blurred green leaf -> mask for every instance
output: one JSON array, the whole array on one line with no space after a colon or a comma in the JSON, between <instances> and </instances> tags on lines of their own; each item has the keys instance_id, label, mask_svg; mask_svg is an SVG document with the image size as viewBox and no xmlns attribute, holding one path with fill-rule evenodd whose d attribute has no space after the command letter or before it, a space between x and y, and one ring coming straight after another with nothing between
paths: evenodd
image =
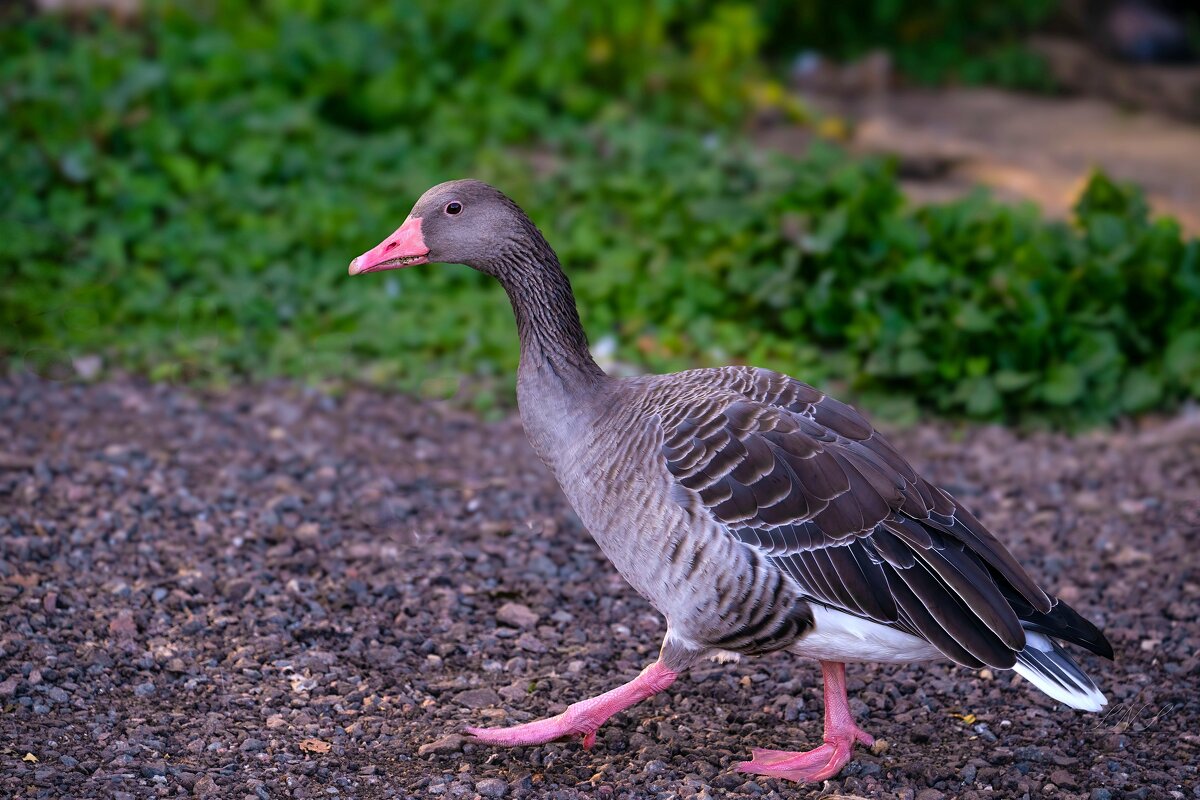
<instances>
[{"instance_id":1,"label":"blurred green leaf","mask_svg":"<svg viewBox=\"0 0 1200 800\"><path fill-rule=\"evenodd\" d=\"M1047 372L1041 388L1043 397L1047 403L1058 406L1067 406L1073 404L1082 397L1085 389L1084 376L1078 368L1070 364L1061 364L1051 367Z\"/></svg>"},{"instance_id":2,"label":"blurred green leaf","mask_svg":"<svg viewBox=\"0 0 1200 800\"><path fill-rule=\"evenodd\" d=\"M218 382L267 375L368 380L450 398L465 384L488 413L507 401L518 348L506 297L487 278L459 266L436 266L348 281L345 263L393 231L418 195L434 182L471 174L501 185L545 229L575 284L588 332L614 343L617 362L660 371L708 363L750 362L856 392L877 407L911 417L918 408L985 419L1040 419L1076 426L1153 408L1169 409L1200 393L1200 247L1169 219L1151 219L1141 192L1096 172L1080 197L1072 224L1047 221L1031 206L1004 206L981 192L952 203L908 209L891 161L855 158L820 143L799 158L764 153L738 131L761 111L792 117L797 109L769 78L768 58L781 54L789 31L825 31L829 49L857 53L870 31L893 42L901 65L930 80L974 69L965 54L1013 44L998 33L1039 19L1042 2L923 7L901 1L851 9L811 3L522 3L351 3L151 4L135 24L30 15L0 29L0 170L0 356L62 378L73 354L92 354L163 380Z\"/></svg>"}]
</instances>

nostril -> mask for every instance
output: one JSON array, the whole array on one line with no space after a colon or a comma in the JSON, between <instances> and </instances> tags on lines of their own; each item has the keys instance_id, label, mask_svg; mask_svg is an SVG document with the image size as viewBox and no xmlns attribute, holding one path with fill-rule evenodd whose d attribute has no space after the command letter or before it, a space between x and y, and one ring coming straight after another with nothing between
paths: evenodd
<instances>
[{"instance_id":1,"label":"nostril","mask_svg":"<svg viewBox=\"0 0 1200 800\"><path fill-rule=\"evenodd\" d=\"M397 246L397 242L393 242L388 244L385 248L385 252L389 251L393 249Z\"/></svg>"}]
</instances>

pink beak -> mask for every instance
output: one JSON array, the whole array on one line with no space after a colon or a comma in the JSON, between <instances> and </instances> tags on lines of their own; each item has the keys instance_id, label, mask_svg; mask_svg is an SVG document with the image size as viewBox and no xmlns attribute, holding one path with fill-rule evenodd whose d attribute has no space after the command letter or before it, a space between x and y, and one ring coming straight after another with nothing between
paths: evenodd
<instances>
[{"instance_id":1,"label":"pink beak","mask_svg":"<svg viewBox=\"0 0 1200 800\"><path fill-rule=\"evenodd\" d=\"M421 229L421 218L409 216L394 233L378 245L355 259L349 264L349 272L351 276L378 271L401 268L414 265L428 263L429 248L425 245Z\"/></svg>"}]
</instances>

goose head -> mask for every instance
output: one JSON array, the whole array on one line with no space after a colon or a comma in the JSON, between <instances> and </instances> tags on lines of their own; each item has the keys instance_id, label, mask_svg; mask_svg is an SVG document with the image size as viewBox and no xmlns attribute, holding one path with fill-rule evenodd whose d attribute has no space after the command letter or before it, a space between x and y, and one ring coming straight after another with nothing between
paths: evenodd
<instances>
[{"instance_id":1,"label":"goose head","mask_svg":"<svg viewBox=\"0 0 1200 800\"><path fill-rule=\"evenodd\" d=\"M488 184L475 180L456 180L434 186L423 194L399 228L377 245L350 262L349 275L357 275L430 263L452 263L463 264L497 277L502 270L517 268L523 259L513 257L533 244L539 244L544 241L521 209L503 193Z\"/></svg>"}]
</instances>

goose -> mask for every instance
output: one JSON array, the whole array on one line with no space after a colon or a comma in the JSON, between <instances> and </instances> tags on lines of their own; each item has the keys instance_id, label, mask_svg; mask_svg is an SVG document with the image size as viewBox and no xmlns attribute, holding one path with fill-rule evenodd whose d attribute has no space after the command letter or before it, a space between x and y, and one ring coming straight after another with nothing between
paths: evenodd
<instances>
[{"instance_id":1,"label":"goose","mask_svg":"<svg viewBox=\"0 0 1200 800\"><path fill-rule=\"evenodd\" d=\"M850 761L855 744L872 745L873 737L858 727L847 702L846 662L914 663L945 659L967 667L1015 671L1053 699L1075 709L1099 711L1107 699L1061 645L1066 641L1111 660L1112 647L1097 627L1037 584L999 540L951 495L927 480L855 409L785 374L747 366L696 369L672 374L613 378L592 357L568 278L543 234L515 202L488 183L460 179L429 188L395 232L350 263L351 276L438 262L465 265L496 278L510 298L520 344L516 399L526 435L589 532L616 569L667 621L658 658L629 682L548 718L498 729L467 728L475 741L495 746L534 745L574 736L588 749L609 717L669 688L682 672L704 659L728 660L782 651L820 661L824 693L824 742L807 752L755 749L738 771L802 782L832 778Z\"/></svg>"}]
</instances>

